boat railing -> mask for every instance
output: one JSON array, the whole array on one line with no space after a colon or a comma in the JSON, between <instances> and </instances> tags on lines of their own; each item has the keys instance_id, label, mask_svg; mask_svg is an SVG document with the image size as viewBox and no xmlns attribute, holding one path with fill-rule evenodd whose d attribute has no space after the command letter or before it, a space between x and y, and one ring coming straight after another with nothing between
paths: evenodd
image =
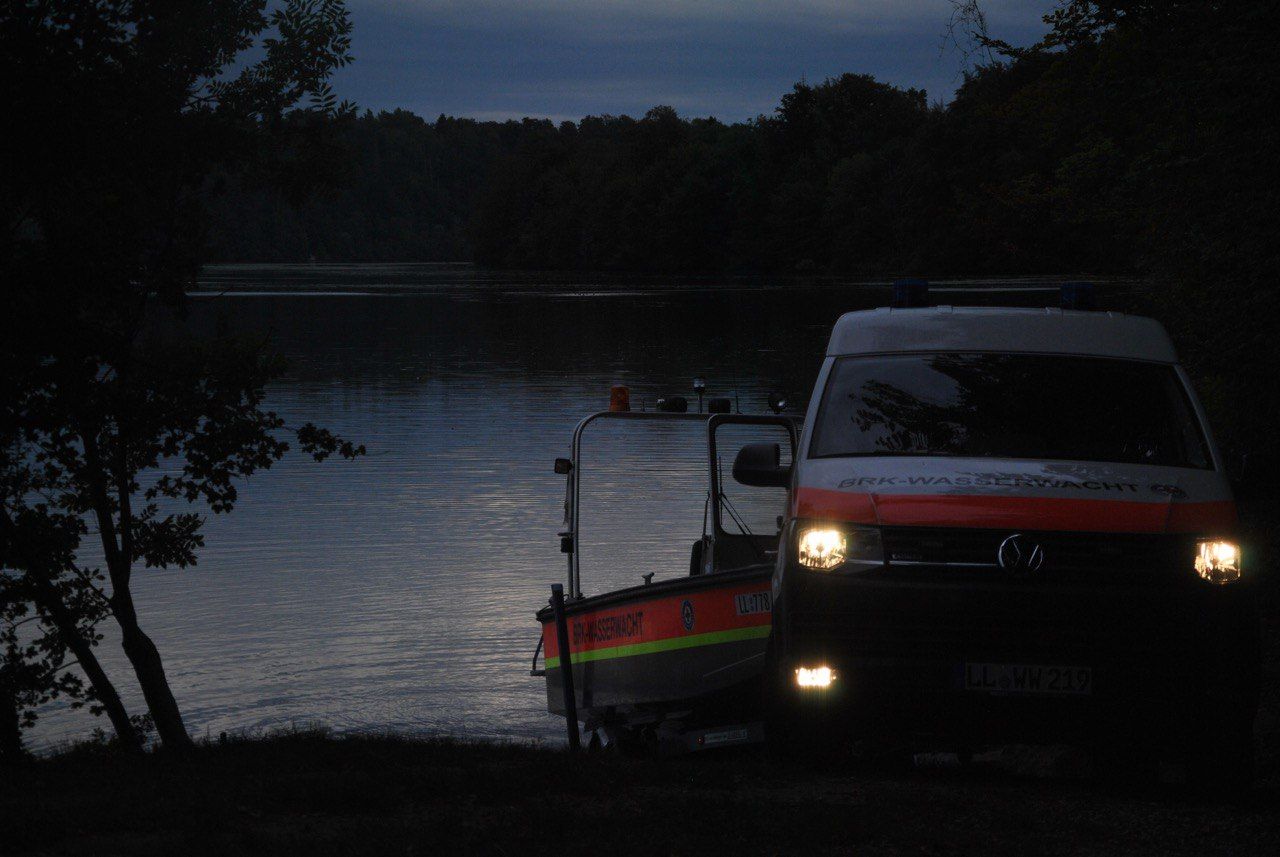
<instances>
[{"instance_id":1,"label":"boat railing","mask_svg":"<svg viewBox=\"0 0 1280 857\"><path fill-rule=\"evenodd\" d=\"M707 436L710 471L710 483L712 496L719 498L723 496L722 474L719 465L716 429L723 424L740 425L777 426L787 429L791 457L793 461L798 444L799 423L804 418L797 416L774 414L763 415L723 414L715 414L708 417ZM722 516L722 504L714 501L711 505L713 533L717 535L724 531Z\"/></svg>"},{"instance_id":2,"label":"boat railing","mask_svg":"<svg viewBox=\"0 0 1280 857\"><path fill-rule=\"evenodd\" d=\"M533 655L531 663L530 676L537 677L545 676L545 669L538 669L538 662L539 656L542 652L544 643L542 635L539 635L538 642Z\"/></svg>"},{"instance_id":3,"label":"boat railing","mask_svg":"<svg viewBox=\"0 0 1280 857\"><path fill-rule=\"evenodd\" d=\"M579 507L582 466L581 450L582 436L587 427L599 420L693 422L706 422L713 414L699 413L652 411L601 411L590 415L581 420L574 430L571 449L571 466L567 475L565 529L559 533L563 549L568 554L567 590L571 598L578 599L583 598L579 561Z\"/></svg>"},{"instance_id":4,"label":"boat railing","mask_svg":"<svg viewBox=\"0 0 1280 857\"><path fill-rule=\"evenodd\" d=\"M721 532L720 477L717 460L716 429L723 424L746 425L777 425L787 429L794 457L798 435L798 424L803 417L774 414L750 415L725 413L642 411L601 411L587 416L578 423L573 433L570 464L567 471L564 529L559 533L562 551L567 554L567 592L570 599L583 599L579 555L580 521L579 517L582 468L581 448L583 435L587 427L600 420L655 422L700 422L706 424L709 459L709 496L717 499L711 503L713 535Z\"/></svg>"}]
</instances>

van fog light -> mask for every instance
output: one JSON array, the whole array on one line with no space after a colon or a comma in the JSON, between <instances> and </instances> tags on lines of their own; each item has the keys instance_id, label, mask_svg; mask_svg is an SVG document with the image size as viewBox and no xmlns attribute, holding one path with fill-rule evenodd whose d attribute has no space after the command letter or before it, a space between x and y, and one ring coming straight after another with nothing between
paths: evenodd
<instances>
[{"instance_id":1,"label":"van fog light","mask_svg":"<svg viewBox=\"0 0 1280 857\"><path fill-rule=\"evenodd\" d=\"M1232 582L1241 577L1241 559L1239 545L1230 541L1212 540L1198 542L1195 563L1195 569L1201 577L1213 583L1224 584Z\"/></svg>"},{"instance_id":2,"label":"van fog light","mask_svg":"<svg viewBox=\"0 0 1280 857\"><path fill-rule=\"evenodd\" d=\"M813 688L822 689L830 687L836 677L835 673L829 666L821 666L814 668L799 667L796 671L796 677L797 685L802 688Z\"/></svg>"}]
</instances>

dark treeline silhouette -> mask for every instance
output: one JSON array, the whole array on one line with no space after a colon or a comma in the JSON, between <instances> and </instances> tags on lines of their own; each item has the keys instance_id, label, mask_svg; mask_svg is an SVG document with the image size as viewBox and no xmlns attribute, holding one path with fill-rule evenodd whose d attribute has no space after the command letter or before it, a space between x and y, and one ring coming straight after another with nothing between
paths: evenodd
<instances>
[{"instance_id":1,"label":"dark treeline silhouette","mask_svg":"<svg viewBox=\"0 0 1280 857\"><path fill-rule=\"evenodd\" d=\"M557 125L545 120L484 122L442 117L432 123L403 110L348 119L341 132L352 153L342 188L293 209L278 192L232 188L216 197L211 243L214 258L226 261L469 261L500 268L688 272L1021 272L1127 268L1131 260L1110 228L1090 229L1078 221L1064 236L1063 212L1039 197L1027 171L1052 167L1054 152L1020 154L1036 131L994 116L1008 95L1011 65L979 69L947 108L928 105L924 91L894 87L853 73L815 85L797 84L772 115L741 124L679 117L670 107L656 107L641 118L605 115Z\"/></svg>"},{"instance_id":2,"label":"dark treeline silhouette","mask_svg":"<svg viewBox=\"0 0 1280 857\"><path fill-rule=\"evenodd\" d=\"M1262 191L1251 176L1263 161L1250 104L1272 59L1252 28L1250 8L1186 2L1168 13L1137 4L1118 19L1059 20L1039 49L1007 51L969 73L951 104L929 106L924 91L898 88L855 73L792 88L773 113L742 124L679 117L670 107L655 107L643 117L601 116L556 125L546 120L486 122L441 117L432 123L402 110L347 119L343 133L352 153L344 188L294 211L270 193L233 190L219 198L211 239L214 258L230 261L340 260L465 261L506 268L705 272L982 273L1145 271L1162 255L1208 244L1228 225L1247 227L1252 218L1241 206Z\"/></svg>"},{"instance_id":3,"label":"dark treeline silhouette","mask_svg":"<svg viewBox=\"0 0 1280 857\"><path fill-rule=\"evenodd\" d=\"M336 133L349 155L344 163L334 165L335 188L302 201L291 199L285 190L248 179L211 182L208 246L211 261L306 261L310 259L356 261L471 261L470 227L478 191L497 162L516 150L522 137L546 122L496 123L442 117L432 124L405 110L386 113L333 117Z\"/></svg>"}]
</instances>

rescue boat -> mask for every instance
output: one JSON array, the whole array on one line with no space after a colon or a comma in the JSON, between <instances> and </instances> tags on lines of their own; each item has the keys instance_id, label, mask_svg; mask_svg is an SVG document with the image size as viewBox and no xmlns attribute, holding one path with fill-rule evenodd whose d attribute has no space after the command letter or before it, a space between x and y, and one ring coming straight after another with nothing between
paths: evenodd
<instances>
[{"instance_id":1,"label":"rescue boat","mask_svg":"<svg viewBox=\"0 0 1280 857\"><path fill-rule=\"evenodd\" d=\"M598 741L621 745L645 743L680 752L762 740L760 712L772 600L770 585L779 543L777 531L753 533L735 525L736 516L724 493L717 440L726 426L771 426L784 432L794 453L798 432L797 418L776 413L755 415L727 413L729 400L711 400L715 413L629 410L625 392L617 389L610 410L588 415L574 430L570 459L557 459L555 470L566 477L565 522L559 538L568 563L562 610L551 604L536 613L543 630L539 644L544 666L538 670L535 652L533 675L545 675L548 711L569 718L571 744L576 741L576 720ZM653 576L668 569L647 568L639 585L584 597L579 548L583 439L593 425L614 421L630 422L628 429L643 431L671 421L705 424L708 480L702 537L692 544L688 572L654 582ZM777 490L778 511L785 511L785 490ZM783 469L778 460L764 466Z\"/></svg>"}]
</instances>

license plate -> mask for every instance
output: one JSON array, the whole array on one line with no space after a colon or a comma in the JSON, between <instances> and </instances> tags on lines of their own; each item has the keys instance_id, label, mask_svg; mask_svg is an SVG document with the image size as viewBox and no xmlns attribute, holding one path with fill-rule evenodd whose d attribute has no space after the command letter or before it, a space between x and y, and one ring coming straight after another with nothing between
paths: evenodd
<instances>
[{"instance_id":1,"label":"license plate","mask_svg":"<svg viewBox=\"0 0 1280 857\"><path fill-rule=\"evenodd\" d=\"M1074 696L1089 695L1092 691L1092 671L1091 667L1027 664L966 663L964 667L964 685L966 690L996 694Z\"/></svg>"}]
</instances>

